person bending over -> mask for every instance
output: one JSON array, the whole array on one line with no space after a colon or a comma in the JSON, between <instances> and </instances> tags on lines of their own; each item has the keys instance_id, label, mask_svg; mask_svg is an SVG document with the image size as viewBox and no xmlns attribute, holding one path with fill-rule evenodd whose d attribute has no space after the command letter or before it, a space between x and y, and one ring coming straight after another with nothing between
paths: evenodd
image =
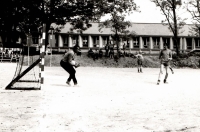
<instances>
[{"instance_id":1,"label":"person bending over","mask_svg":"<svg viewBox=\"0 0 200 132\"><path fill-rule=\"evenodd\" d=\"M69 49L70 50L66 53L64 55L61 61L60 62L61 67L66 71L69 73L69 78L67 79L66 84L68 84L70 87L70 82L72 78L74 85L75 86L77 86L77 80L75 75L76 71L74 68L74 67L76 68L80 66L80 64L74 61L74 53L73 51Z\"/></svg>"}]
</instances>

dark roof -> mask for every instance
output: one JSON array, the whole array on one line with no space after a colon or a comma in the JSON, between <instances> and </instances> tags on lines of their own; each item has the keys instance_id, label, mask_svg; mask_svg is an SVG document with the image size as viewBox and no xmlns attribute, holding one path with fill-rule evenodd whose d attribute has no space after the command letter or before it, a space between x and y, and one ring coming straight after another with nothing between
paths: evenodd
<instances>
[{"instance_id":1,"label":"dark roof","mask_svg":"<svg viewBox=\"0 0 200 132\"><path fill-rule=\"evenodd\" d=\"M132 23L132 26L128 28L129 31L134 32L139 36L173 36L173 33L169 30L168 26L161 23ZM100 33L99 28L99 26L98 28L99 23L92 23L92 27L83 32L83 34L89 34L94 35L92 34L105 35L109 35L114 33L109 29L111 28L103 28ZM178 32L180 32L178 36L193 36L190 32L192 26L195 26L192 24L187 24L183 26L183 28ZM61 31L60 33L69 33L71 25L68 22ZM75 30L72 32L75 33L80 34Z\"/></svg>"}]
</instances>

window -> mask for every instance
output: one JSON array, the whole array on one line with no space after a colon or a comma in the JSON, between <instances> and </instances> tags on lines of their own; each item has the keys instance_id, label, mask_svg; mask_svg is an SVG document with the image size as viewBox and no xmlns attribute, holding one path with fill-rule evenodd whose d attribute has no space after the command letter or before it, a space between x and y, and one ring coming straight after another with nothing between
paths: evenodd
<instances>
[{"instance_id":1,"label":"window","mask_svg":"<svg viewBox=\"0 0 200 132\"><path fill-rule=\"evenodd\" d=\"M192 49L192 38L186 38L187 48L188 49Z\"/></svg>"},{"instance_id":2,"label":"window","mask_svg":"<svg viewBox=\"0 0 200 132\"><path fill-rule=\"evenodd\" d=\"M70 36L66 35L61 36L63 37L63 43L64 47L68 47L68 43L69 45L68 41L68 37Z\"/></svg>"},{"instance_id":3,"label":"window","mask_svg":"<svg viewBox=\"0 0 200 132\"><path fill-rule=\"evenodd\" d=\"M135 48L139 48L139 37L134 37L133 40L133 47Z\"/></svg>"},{"instance_id":4,"label":"window","mask_svg":"<svg viewBox=\"0 0 200 132\"><path fill-rule=\"evenodd\" d=\"M147 37L143 37L143 45L144 43L143 47L145 48L149 48L149 43L150 45L149 38Z\"/></svg>"},{"instance_id":5,"label":"window","mask_svg":"<svg viewBox=\"0 0 200 132\"><path fill-rule=\"evenodd\" d=\"M164 38L163 36L163 44L167 44L169 48L170 44L170 38Z\"/></svg>"},{"instance_id":6,"label":"window","mask_svg":"<svg viewBox=\"0 0 200 132\"><path fill-rule=\"evenodd\" d=\"M102 36L103 42L103 46L104 46L109 43L109 36Z\"/></svg>"},{"instance_id":7,"label":"window","mask_svg":"<svg viewBox=\"0 0 200 132\"><path fill-rule=\"evenodd\" d=\"M130 40L127 40L126 43L126 48L130 48Z\"/></svg>"},{"instance_id":8,"label":"window","mask_svg":"<svg viewBox=\"0 0 200 132\"><path fill-rule=\"evenodd\" d=\"M88 36L82 36L83 42L83 47L88 47Z\"/></svg>"},{"instance_id":9,"label":"window","mask_svg":"<svg viewBox=\"0 0 200 132\"><path fill-rule=\"evenodd\" d=\"M72 38L72 44L74 47L77 43L78 45L78 36L77 35L73 35Z\"/></svg>"},{"instance_id":10,"label":"window","mask_svg":"<svg viewBox=\"0 0 200 132\"><path fill-rule=\"evenodd\" d=\"M92 36L93 42L93 47L99 47L99 37L97 36Z\"/></svg>"},{"instance_id":11,"label":"window","mask_svg":"<svg viewBox=\"0 0 200 132\"><path fill-rule=\"evenodd\" d=\"M200 42L199 38L195 38L195 48L200 48Z\"/></svg>"},{"instance_id":12,"label":"window","mask_svg":"<svg viewBox=\"0 0 200 132\"><path fill-rule=\"evenodd\" d=\"M122 44L122 48L125 43L127 49L128 47L129 49L130 40L128 40L124 38L123 37Z\"/></svg>"},{"instance_id":13,"label":"window","mask_svg":"<svg viewBox=\"0 0 200 132\"><path fill-rule=\"evenodd\" d=\"M174 42L173 47L173 49L176 49L176 44ZM180 38L178 38L177 41L178 41L177 44L180 44Z\"/></svg>"},{"instance_id":14,"label":"window","mask_svg":"<svg viewBox=\"0 0 200 132\"><path fill-rule=\"evenodd\" d=\"M155 49L159 49L160 38L158 37L153 37L153 48Z\"/></svg>"}]
</instances>

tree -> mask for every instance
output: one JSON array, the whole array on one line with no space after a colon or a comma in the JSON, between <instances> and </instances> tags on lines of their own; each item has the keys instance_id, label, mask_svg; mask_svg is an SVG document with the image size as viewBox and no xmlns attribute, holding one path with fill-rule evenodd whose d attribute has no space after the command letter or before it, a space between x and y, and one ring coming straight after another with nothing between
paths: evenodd
<instances>
[{"instance_id":1,"label":"tree","mask_svg":"<svg viewBox=\"0 0 200 132\"><path fill-rule=\"evenodd\" d=\"M192 31L191 30L192 34L193 34L200 37L200 0L188 0L186 3L186 7L188 12L191 14L192 18L194 21L193 23L196 25L191 29Z\"/></svg>"},{"instance_id":2,"label":"tree","mask_svg":"<svg viewBox=\"0 0 200 132\"><path fill-rule=\"evenodd\" d=\"M124 36L122 35L129 36L127 35L131 32L130 31L126 29L131 26L131 22L129 21L125 21L126 14L128 14L132 12L133 11L138 11L138 8L136 4L133 0L110 0L110 2L108 6L107 7L107 3L102 3L101 9L106 13L110 13L110 19L108 19L103 22L99 24L99 30L101 31L102 28L111 28L111 30L114 34L114 39L116 43L117 49L119 49L119 44L120 36Z\"/></svg>"},{"instance_id":3,"label":"tree","mask_svg":"<svg viewBox=\"0 0 200 132\"><path fill-rule=\"evenodd\" d=\"M35 32L40 32L41 34L41 28L43 24L46 24L46 34L47 34L52 24L54 23L62 26L69 22L72 24L72 28L74 29L78 29L85 30L93 25L90 24L91 21L97 21L101 16L103 12L102 12L98 9L99 3L106 1L104 0L42 0L38 1L34 0L9 0L1 2L0 9L0 20L1 36L3 36L9 38L11 33L15 36L18 34L14 32L18 31L20 33L28 34L29 32L33 34ZM46 36L46 46L48 43L48 36ZM58 31L60 30L60 26L54 30ZM13 39L9 39L10 42Z\"/></svg>"},{"instance_id":4,"label":"tree","mask_svg":"<svg viewBox=\"0 0 200 132\"><path fill-rule=\"evenodd\" d=\"M184 21L187 19L180 19L182 18L178 16L177 13L176 8L177 10L177 5L182 5L181 0L150 0L155 3L157 7L159 7L166 19L162 21L163 24L167 24L168 25L170 30L173 34L174 35L173 40L173 42L176 46L176 52L178 56L180 52L179 47L179 43L178 39L179 29L181 29L185 23Z\"/></svg>"}]
</instances>

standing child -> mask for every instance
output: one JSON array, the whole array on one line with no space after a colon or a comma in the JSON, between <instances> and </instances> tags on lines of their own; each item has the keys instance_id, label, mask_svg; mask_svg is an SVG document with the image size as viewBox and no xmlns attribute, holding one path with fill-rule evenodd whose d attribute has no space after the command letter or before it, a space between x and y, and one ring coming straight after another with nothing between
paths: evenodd
<instances>
[{"instance_id":1,"label":"standing child","mask_svg":"<svg viewBox=\"0 0 200 132\"><path fill-rule=\"evenodd\" d=\"M109 56L112 60L114 57L114 46L111 46L110 49L109 54Z\"/></svg>"},{"instance_id":2,"label":"standing child","mask_svg":"<svg viewBox=\"0 0 200 132\"><path fill-rule=\"evenodd\" d=\"M142 67L144 58L143 57L141 49L138 53L136 52L138 54L134 55L137 59L138 67L138 73L144 73L142 71Z\"/></svg>"},{"instance_id":3,"label":"standing child","mask_svg":"<svg viewBox=\"0 0 200 132\"><path fill-rule=\"evenodd\" d=\"M108 57L109 56L109 52L110 48L109 44L106 44L105 49L106 53L105 51L105 56Z\"/></svg>"}]
</instances>

